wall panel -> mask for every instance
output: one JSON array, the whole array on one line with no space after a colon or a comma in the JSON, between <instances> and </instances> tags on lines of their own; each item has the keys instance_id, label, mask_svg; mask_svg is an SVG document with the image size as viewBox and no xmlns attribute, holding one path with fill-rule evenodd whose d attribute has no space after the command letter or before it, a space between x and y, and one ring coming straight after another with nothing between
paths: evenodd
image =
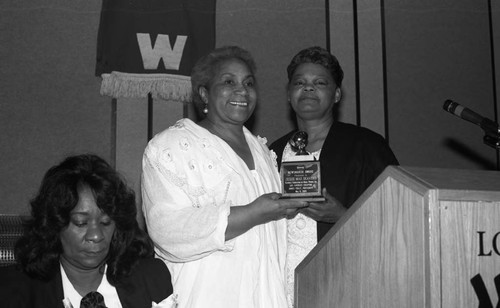
<instances>
[{"instance_id":1,"label":"wall panel","mask_svg":"<svg viewBox=\"0 0 500 308\"><path fill-rule=\"evenodd\" d=\"M238 0L222 0L217 2L216 29L216 46L238 45L250 51L256 60L257 66L257 75L260 94L259 104L253 121L248 124L254 133L268 138L270 143L293 128L293 123L289 118L289 108L286 98L285 86L287 82L286 67L293 56L301 49L315 45L326 47L325 13L323 0L300 1L270 0L258 0L254 1Z\"/></svg>"},{"instance_id":2,"label":"wall panel","mask_svg":"<svg viewBox=\"0 0 500 308\"><path fill-rule=\"evenodd\" d=\"M439 2L427 0L417 2L411 1L390 0L385 2L386 28L388 103L389 107L389 126L392 146L399 158L401 163L407 165L470 169L495 169L495 151L482 143L483 133L479 127L451 115L442 110L442 105L446 99L452 99L491 119L494 115L494 107L491 58L489 37L487 1L465 0ZM496 50L496 59L500 58Z\"/></svg>"},{"instance_id":3,"label":"wall panel","mask_svg":"<svg viewBox=\"0 0 500 308\"><path fill-rule=\"evenodd\" d=\"M91 152L98 154L109 161L111 152L111 105L108 99L99 95L100 79L94 76L97 31L101 5L101 1L63 1L51 0L40 3L35 1L17 0L4 0L1 5L0 16L0 92L0 197L0 213L26 213L28 209L28 202L35 194L46 170L67 155Z\"/></svg>"}]
</instances>

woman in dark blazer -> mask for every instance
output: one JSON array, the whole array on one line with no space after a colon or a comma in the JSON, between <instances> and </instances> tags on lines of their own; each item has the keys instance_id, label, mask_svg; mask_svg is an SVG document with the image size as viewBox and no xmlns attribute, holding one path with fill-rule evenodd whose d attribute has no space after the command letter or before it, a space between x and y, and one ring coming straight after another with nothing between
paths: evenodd
<instances>
[{"instance_id":1,"label":"woman in dark blazer","mask_svg":"<svg viewBox=\"0 0 500 308\"><path fill-rule=\"evenodd\" d=\"M81 155L67 158L60 164L49 169L45 175L38 194L31 202L31 216L25 225L25 235L17 242L15 250L17 265L0 269L0 298L2 307L57 307L61 308L96 307L150 308L155 303L173 303L171 276L163 261L154 258L153 246L151 240L139 227L136 220L135 195L113 168L102 159L94 155ZM86 306L87 298L92 295L104 301L100 306Z\"/></svg>"},{"instance_id":2,"label":"woman in dark blazer","mask_svg":"<svg viewBox=\"0 0 500 308\"><path fill-rule=\"evenodd\" d=\"M301 209L297 216L287 221L288 240L287 257L287 281L289 307L293 302L293 293L294 269L317 243L388 165L397 165L398 161L383 137L368 129L334 120L334 108L341 98L341 85L343 77L343 72L337 58L321 47L310 47L301 51L294 56L287 68L288 77L287 98L295 114L299 131L306 132L308 142L305 149L309 155L301 156L301 160L319 160L320 166L322 192L325 202L310 202L308 207ZM288 143L297 131L292 131L276 141L269 147L276 152L279 167L283 161L294 160L296 155L295 143Z\"/></svg>"},{"instance_id":3,"label":"woman in dark blazer","mask_svg":"<svg viewBox=\"0 0 500 308\"><path fill-rule=\"evenodd\" d=\"M310 206L300 211L318 222L318 240L322 238L332 226L362 193L388 165L399 165L398 161L384 138L371 130L350 124L334 121L334 107L342 98L341 85L343 78L343 71L336 57L322 47L309 47L296 54L287 68L288 78L287 94L289 102L296 116L298 130L306 132L308 136L308 143L306 149L311 154L318 153L318 159L321 165L321 181L326 202ZM290 140L297 130L293 130L271 144L270 148L276 152L279 166L281 164L285 151Z\"/></svg>"}]
</instances>

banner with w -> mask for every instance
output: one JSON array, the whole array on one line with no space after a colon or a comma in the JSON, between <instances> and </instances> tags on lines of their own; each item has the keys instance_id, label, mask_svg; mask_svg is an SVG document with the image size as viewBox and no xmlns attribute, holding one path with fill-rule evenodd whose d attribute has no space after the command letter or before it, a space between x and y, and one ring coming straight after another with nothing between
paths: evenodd
<instances>
[{"instance_id":1,"label":"banner with w","mask_svg":"<svg viewBox=\"0 0 500 308\"><path fill-rule=\"evenodd\" d=\"M215 47L215 0L103 0L98 36L97 51L96 76L102 77L101 94L115 98L124 97L147 97L149 93L154 98L186 102L190 100L191 96L190 74L192 67L198 58L207 53Z\"/></svg>"}]
</instances>

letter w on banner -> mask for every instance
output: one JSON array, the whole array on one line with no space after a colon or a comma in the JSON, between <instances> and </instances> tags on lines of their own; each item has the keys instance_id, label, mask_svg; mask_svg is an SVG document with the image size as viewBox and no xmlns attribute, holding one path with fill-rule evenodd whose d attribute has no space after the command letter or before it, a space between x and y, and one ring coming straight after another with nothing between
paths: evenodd
<instances>
[{"instance_id":1,"label":"letter w on banner","mask_svg":"<svg viewBox=\"0 0 500 308\"><path fill-rule=\"evenodd\" d=\"M191 68L199 57L206 54L215 47L215 0L103 0L98 36L97 53L96 76L102 76L101 94L115 98L124 97L147 97L149 93L154 98L184 102L191 101L191 89L190 78Z\"/></svg>"}]
</instances>

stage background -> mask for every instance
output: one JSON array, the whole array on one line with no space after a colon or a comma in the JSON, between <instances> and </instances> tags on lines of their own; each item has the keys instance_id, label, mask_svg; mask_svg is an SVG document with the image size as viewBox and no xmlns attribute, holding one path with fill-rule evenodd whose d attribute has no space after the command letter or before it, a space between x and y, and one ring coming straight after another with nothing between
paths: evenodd
<instances>
[{"instance_id":1,"label":"stage background","mask_svg":"<svg viewBox=\"0 0 500 308\"><path fill-rule=\"evenodd\" d=\"M459 0L440 2L426 0L417 2L396 0L376 1L339 1L255 0L218 0L216 8L216 46L238 44L252 52L258 65L258 81L260 89L260 103L250 127L255 133L273 140L293 128L285 98L286 66L297 50L313 45L328 46L337 55L345 71L340 120L368 127L388 137L391 146L403 165L412 166L491 170L496 169L496 152L482 143L482 129L442 111L443 100L452 99L492 119L498 118L498 95L500 88L500 1ZM94 76L96 48L101 2L96 0L48 0L41 4L25 0L2 0L0 12L0 130L0 214L27 213L29 200L34 196L45 171L68 155L86 152L96 153L114 164L126 177L129 183L138 191L142 152L147 142L148 105L145 99L119 99L114 110L110 98L99 94L101 79ZM184 114L183 104L154 100L152 124L155 133L171 125ZM490 38L489 13L492 17L493 32Z\"/></svg>"}]
</instances>

